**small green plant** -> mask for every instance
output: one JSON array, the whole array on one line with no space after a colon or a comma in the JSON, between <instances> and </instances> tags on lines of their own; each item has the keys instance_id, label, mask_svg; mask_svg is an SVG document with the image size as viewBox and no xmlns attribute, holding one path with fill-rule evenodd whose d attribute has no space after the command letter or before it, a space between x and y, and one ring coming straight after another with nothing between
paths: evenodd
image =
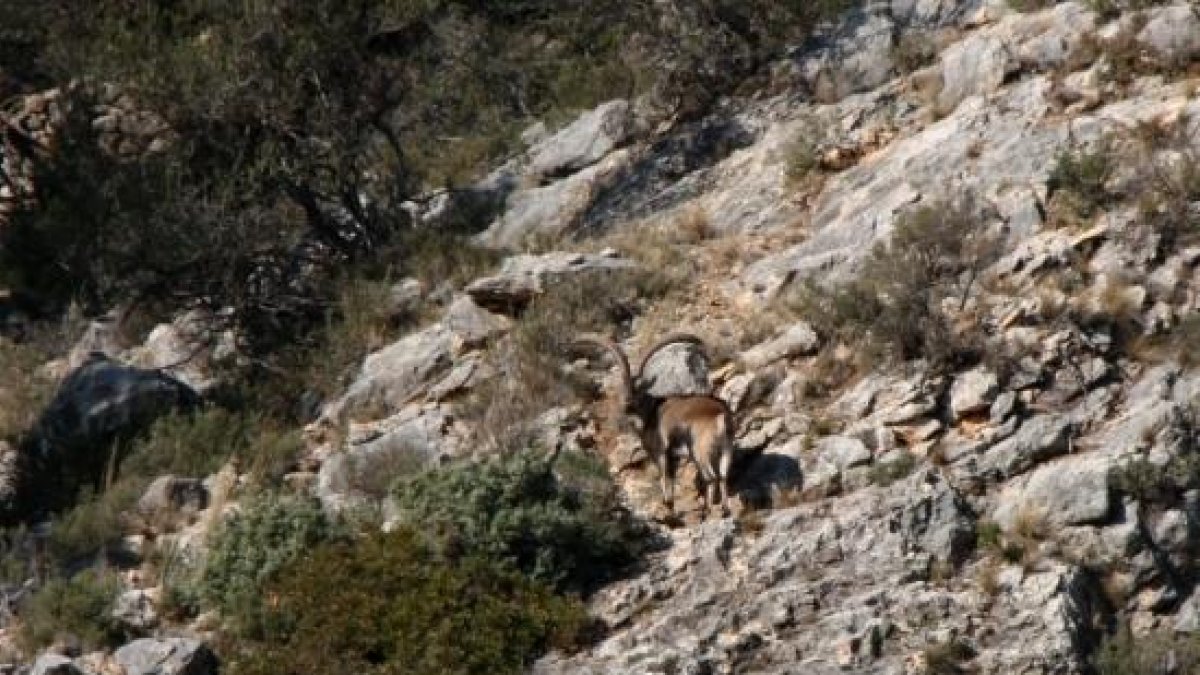
<instances>
[{"instance_id":1,"label":"small green plant","mask_svg":"<svg viewBox=\"0 0 1200 675\"><path fill-rule=\"evenodd\" d=\"M918 30L909 30L901 33L892 49L892 59L901 73L910 73L929 65L937 59L938 49L936 34L930 31Z\"/></svg>"},{"instance_id":2,"label":"small green plant","mask_svg":"<svg viewBox=\"0 0 1200 675\"><path fill-rule=\"evenodd\" d=\"M124 513L135 504L141 493L141 481L124 481L93 497L85 494L78 505L61 515L51 528L48 547L52 560L63 566L93 553L119 540L124 533L125 526Z\"/></svg>"},{"instance_id":3,"label":"small green plant","mask_svg":"<svg viewBox=\"0 0 1200 675\"><path fill-rule=\"evenodd\" d=\"M1002 541L1002 530L999 524L994 521L988 520L981 520L976 523L976 548L982 551L992 551L1000 549Z\"/></svg>"},{"instance_id":4,"label":"small green plant","mask_svg":"<svg viewBox=\"0 0 1200 675\"><path fill-rule=\"evenodd\" d=\"M414 675L453 673L486 675L522 673L536 657L552 647L569 648L577 643L587 622L580 602L555 596L549 589L487 559L470 556L448 559L427 544L424 536L406 527L390 534L373 535L361 541L324 544L290 565L262 591L272 600L266 606L263 638L255 640L228 640L221 650L228 672L234 675L265 675L284 672L317 672L335 675L358 673L404 673Z\"/></svg>"},{"instance_id":5,"label":"small green plant","mask_svg":"<svg viewBox=\"0 0 1200 675\"><path fill-rule=\"evenodd\" d=\"M647 539L643 527L621 513L615 487L598 468L582 472L577 465L560 473L542 453L527 451L502 459L441 469L397 482L393 492L403 522L435 535L443 549L490 558L559 589L586 592L621 572L637 558Z\"/></svg>"},{"instance_id":6,"label":"small green plant","mask_svg":"<svg viewBox=\"0 0 1200 675\"><path fill-rule=\"evenodd\" d=\"M958 638L953 638L947 641L930 646L923 653L927 674L932 675L956 675L965 672L962 664L975 656L975 650L966 642Z\"/></svg>"},{"instance_id":7,"label":"small green plant","mask_svg":"<svg viewBox=\"0 0 1200 675\"><path fill-rule=\"evenodd\" d=\"M218 608L238 633L257 634L262 630L263 605L262 585L271 580L289 563L310 551L314 546L337 536L338 532L315 501L300 497L266 496L244 504L240 512L222 525L212 542L199 581L199 596L207 603Z\"/></svg>"},{"instance_id":8,"label":"small green plant","mask_svg":"<svg viewBox=\"0 0 1200 675\"><path fill-rule=\"evenodd\" d=\"M903 452L896 458L887 462L877 462L871 466L869 477L873 483L882 487L887 487L911 474L917 464L916 456L907 452Z\"/></svg>"},{"instance_id":9,"label":"small green plant","mask_svg":"<svg viewBox=\"0 0 1200 675\"><path fill-rule=\"evenodd\" d=\"M68 579L54 578L21 604L19 611L22 643L31 651L48 645L57 639L69 635L79 640L86 650L116 646L124 636L117 623L111 616L113 604L122 586L115 573L90 568Z\"/></svg>"},{"instance_id":10,"label":"small green plant","mask_svg":"<svg viewBox=\"0 0 1200 675\"><path fill-rule=\"evenodd\" d=\"M1088 221L1114 200L1114 195L1109 192L1108 183L1117 167L1112 142L1106 140L1090 148L1080 145L1070 147L1059 153L1048 181L1051 191L1056 192L1052 204L1057 214L1067 221Z\"/></svg>"}]
</instances>

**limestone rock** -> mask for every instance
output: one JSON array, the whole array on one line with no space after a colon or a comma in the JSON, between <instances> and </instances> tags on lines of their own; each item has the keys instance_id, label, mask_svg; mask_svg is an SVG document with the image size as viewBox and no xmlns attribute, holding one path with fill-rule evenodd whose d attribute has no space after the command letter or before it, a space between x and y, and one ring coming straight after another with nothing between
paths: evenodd
<instances>
[{"instance_id":1,"label":"limestone rock","mask_svg":"<svg viewBox=\"0 0 1200 675\"><path fill-rule=\"evenodd\" d=\"M582 275L596 275L597 283L602 283L603 275L624 273L636 269L636 263L611 255L597 255L554 252L541 255L520 255L507 258L496 275L476 280L466 287L465 292L480 306L499 313L510 314L517 309L522 308L535 296L544 291L548 286L561 280Z\"/></svg>"},{"instance_id":2,"label":"limestone rock","mask_svg":"<svg viewBox=\"0 0 1200 675\"><path fill-rule=\"evenodd\" d=\"M1195 6L1188 4L1178 4L1171 6L1155 8L1149 12L1148 20L1137 36L1138 41L1153 50L1159 57L1172 62L1182 63L1200 55L1200 17Z\"/></svg>"},{"instance_id":3,"label":"limestone rock","mask_svg":"<svg viewBox=\"0 0 1200 675\"><path fill-rule=\"evenodd\" d=\"M37 658L28 674L31 675L83 675L83 671L78 667L72 659L56 654L43 654Z\"/></svg>"},{"instance_id":4,"label":"limestone rock","mask_svg":"<svg viewBox=\"0 0 1200 675\"><path fill-rule=\"evenodd\" d=\"M709 394L712 390L709 378L707 357L701 348L691 343L675 343L656 352L646 364L641 376L642 382L652 396L665 396L687 394Z\"/></svg>"},{"instance_id":5,"label":"limestone rock","mask_svg":"<svg viewBox=\"0 0 1200 675\"><path fill-rule=\"evenodd\" d=\"M1057 525L1077 525L1101 523L1111 516L1113 507L1109 483L1111 460L1103 455L1080 455L1045 464L1037 468L1022 487L1011 486L1000 493L993 519L1007 529L1025 512L1036 513Z\"/></svg>"},{"instance_id":6,"label":"limestone rock","mask_svg":"<svg viewBox=\"0 0 1200 675\"><path fill-rule=\"evenodd\" d=\"M189 638L164 637L162 638L143 638L124 645L115 652L115 659L124 670L126 675L219 675L219 661L213 652L201 641Z\"/></svg>"},{"instance_id":7,"label":"limestone rock","mask_svg":"<svg viewBox=\"0 0 1200 675\"><path fill-rule=\"evenodd\" d=\"M530 171L539 176L560 176L575 172L595 163L626 141L632 129L631 107L628 101L619 99L604 103L593 110L586 112L571 124L531 148Z\"/></svg>"},{"instance_id":8,"label":"limestone rock","mask_svg":"<svg viewBox=\"0 0 1200 675\"><path fill-rule=\"evenodd\" d=\"M152 592L141 589L132 589L121 593L116 600L111 614L113 618L123 626L137 634L144 634L157 626L159 619L156 607L155 598Z\"/></svg>"},{"instance_id":9,"label":"limestone rock","mask_svg":"<svg viewBox=\"0 0 1200 675\"><path fill-rule=\"evenodd\" d=\"M790 326L779 336L745 351L741 355L741 361L747 369L759 369L781 360L810 355L815 352L819 345L819 338L810 326L804 322L798 322Z\"/></svg>"},{"instance_id":10,"label":"limestone rock","mask_svg":"<svg viewBox=\"0 0 1200 675\"><path fill-rule=\"evenodd\" d=\"M995 374L981 368L976 368L956 377L950 389L950 407L955 419L960 419L966 415L988 409L999 390L999 383Z\"/></svg>"}]
</instances>

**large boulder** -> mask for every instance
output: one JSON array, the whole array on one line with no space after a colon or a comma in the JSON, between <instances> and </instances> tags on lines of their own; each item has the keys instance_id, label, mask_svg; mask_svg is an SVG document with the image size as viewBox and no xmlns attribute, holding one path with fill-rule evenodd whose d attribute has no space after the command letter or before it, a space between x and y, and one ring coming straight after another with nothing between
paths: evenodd
<instances>
[{"instance_id":1,"label":"large boulder","mask_svg":"<svg viewBox=\"0 0 1200 675\"><path fill-rule=\"evenodd\" d=\"M19 451L18 503L6 505L9 514L20 515L25 512L60 508L72 502L79 487L100 480L109 465L111 445L118 440L135 436L161 416L173 411L190 408L200 404L199 396L187 385L161 372L124 366L97 355L67 377L41 415Z\"/></svg>"},{"instance_id":2,"label":"large boulder","mask_svg":"<svg viewBox=\"0 0 1200 675\"><path fill-rule=\"evenodd\" d=\"M553 252L540 255L517 255L505 259L499 271L494 275L476 280L467 286L465 291L476 304L490 310L507 314L517 314L532 299L555 283L585 275L602 275L628 273L638 267L634 262L617 256L612 250L595 254Z\"/></svg>"},{"instance_id":3,"label":"large boulder","mask_svg":"<svg viewBox=\"0 0 1200 675\"><path fill-rule=\"evenodd\" d=\"M595 163L627 140L632 129L631 107L628 101L619 99L605 103L593 110L584 113L575 121L557 133L542 141L531 149L530 169L536 176L560 176L575 172Z\"/></svg>"},{"instance_id":4,"label":"large boulder","mask_svg":"<svg viewBox=\"0 0 1200 675\"><path fill-rule=\"evenodd\" d=\"M117 663L124 669L125 675L218 675L220 668L218 658L202 641L188 638L148 638L136 640L123 646L115 652L114 657Z\"/></svg>"}]
</instances>

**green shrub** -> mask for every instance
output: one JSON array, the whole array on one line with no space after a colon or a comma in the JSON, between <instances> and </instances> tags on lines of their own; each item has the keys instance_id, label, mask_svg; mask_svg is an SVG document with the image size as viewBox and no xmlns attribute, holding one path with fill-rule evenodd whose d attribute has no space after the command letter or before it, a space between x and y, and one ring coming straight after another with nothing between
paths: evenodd
<instances>
[{"instance_id":1,"label":"green shrub","mask_svg":"<svg viewBox=\"0 0 1200 675\"><path fill-rule=\"evenodd\" d=\"M60 566L66 565L116 542L123 536L125 528L124 513L133 506L141 495L144 485L144 481L124 481L95 496L85 494L78 505L61 515L52 526L48 542L48 549L52 560Z\"/></svg>"},{"instance_id":2,"label":"green shrub","mask_svg":"<svg viewBox=\"0 0 1200 675\"><path fill-rule=\"evenodd\" d=\"M784 301L834 343L857 345L876 358L899 363L921 357L934 370L952 369L979 359L983 338L975 322L966 322L966 328L956 323L947 302L963 310L982 271L998 253L997 240L976 223L967 205L937 204L925 206L900 218L889 241L877 245L864 261L855 279L825 286L809 278Z\"/></svg>"},{"instance_id":3,"label":"green shrub","mask_svg":"<svg viewBox=\"0 0 1200 675\"><path fill-rule=\"evenodd\" d=\"M1108 183L1116 168L1116 161L1111 142L1105 141L1091 148L1080 146L1069 147L1058 154L1048 181L1051 191L1058 191L1055 203L1058 215L1088 220L1114 200L1108 188Z\"/></svg>"},{"instance_id":4,"label":"green shrub","mask_svg":"<svg viewBox=\"0 0 1200 675\"><path fill-rule=\"evenodd\" d=\"M88 569L68 579L57 578L53 579L22 603L19 610L22 643L31 651L46 646L62 636L71 635L78 639L86 650L116 646L124 636L116 622L110 615L116 598L122 587L116 573Z\"/></svg>"},{"instance_id":5,"label":"green shrub","mask_svg":"<svg viewBox=\"0 0 1200 675\"><path fill-rule=\"evenodd\" d=\"M617 495L611 481L600 478L600 470L557 475L545 457L536 452L528 451L506 458L436 470L397 483L393 492L404 523L436 536L444 550L455 555L480 556L497 561L562 590L587 592L618 574L637 558L646 541L644 529L620 513Z\"/></svg>"},{"instance_id":6,"label":"green shrub","mask_svg":"<svg viewBox=\"0 0 1200 675\"><path fill-rule=\"evenodd\" d=\"M423 537L407 527L390 534L372 536L362 541L325 544L287 567L263 592L271 599L266 614L264 638L256 641L230 641L221 649L227 671L233 675L274 675L280 673L435 675L451 673L488 675L523 672L533 659L551 647L571 647L577 640L586 617L579 602L556 597L547 588L485 559L468 558L449 561L426 545Z\"/></svg>"},{"instance_id":7,"label":"green shrub","mask_svg":"<svg viewBox=\"0 0 1200 675\"><path fill-rule=\"evenodd\" d=\"M896 459L885 463L877 462L871 466L869 477L872 483L883 487L887 487L911 474L917 464L916 458L912 453L904 452Z\"/></svg>"},{"instance_id":8,"label":"green shrub","mask_svg":"<svg viewBox=\"0 0 1200 675\"><path fill-rule=\"evenodd\" d=\"M286 565L307 553L315 546L338 535L337 529L325 516L318 503L312 500L296 497L268 496L244 503L238 514L222 524L211 544L199 581L199 595L206 602L219 609L238 633L255 634L262 630L263 604L262 585L276 576Z\"/></svg>"},{"instance_id":9,"label":"green shrub","mask_svg":"<svg viewBox=\"0 0 1200 675\"><path fill-rule=\"evenodd\" d=\"M243 414L216 407L211 407L195 413L173 413L157 420L146 435L135 443L120 466L121 474L128 476L154 477L165 474L194 477L204 477L214 472L232 455L244 455L254 442L260 421L252 414Z\"/></svg>"}]
</instances>

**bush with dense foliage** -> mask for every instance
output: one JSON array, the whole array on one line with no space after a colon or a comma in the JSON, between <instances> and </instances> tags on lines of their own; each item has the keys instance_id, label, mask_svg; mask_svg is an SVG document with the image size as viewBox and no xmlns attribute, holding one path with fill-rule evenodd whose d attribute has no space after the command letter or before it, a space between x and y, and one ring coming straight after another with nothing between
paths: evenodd
<instances>
[{"instance_id":1,"label":"bush with dense foliage","mask_svg":"<svg viewBox=\"0 0 1200 675\"><path fill-rule=\"evenodd\" d=\"M439 469L397 482L393 491L403 522L433 535L448 554L487 557L563 590L587 592L623 571L647 544L647 532L621 510L614 486L604 470L593 467L598 460L572 459L570 472L559 471L542 453L529 451L505 458Z\"/></svg>"},{"instance_id":2,"label":"bush with dense foliage","mask_svg":"<svg viewBox=\"0 0 1200 675\"><path fill-rule=\"evenodd\" d=\"M46 646L61 637L72 636L78 640L82 647L89 649L108 647L118 644L124 635L111 613L122 584L115 573L99 570L86 570L68 579L53 578L19 606L21 640L27 648L34 649Z\"/></svg>"},{"instance_id":3,"label":"bush with dense foliage","mask_svg":"<svg viewBox=\"0 0 1200 675\"><path fill-rule=\"evenodd\" d=\"M264 610L262 587L289 564L311 551L315 546L336 536L338 531L314 500L298 497L267 496L242 503L239 513L223 524L211 542L205 563L199 578L199 594L202 600L219 609L233 624L236 632L253 634L261 630Z\"/></svg>"},{"instance_id":4,"label":"bush with dense foliage","mask_svg":"<svg viewBox=\"0 0 1200 675\"><path fill-rule=\"evenodd\" d=\"M222 650L227 671L233 675L299 675L309 673L336 675L439 675L445 673L492 675L523 672L533 659L551 647L571 647L586 624L586 615L578 601L556 597L549 589L489 560L471 557L449 561L428 546L422 536L407 527L391 534L375 535L361 541L321 545L262 590L270 599L265 616L266 632L261 640L230 641Z\"/></svg>"}]
</instances>

